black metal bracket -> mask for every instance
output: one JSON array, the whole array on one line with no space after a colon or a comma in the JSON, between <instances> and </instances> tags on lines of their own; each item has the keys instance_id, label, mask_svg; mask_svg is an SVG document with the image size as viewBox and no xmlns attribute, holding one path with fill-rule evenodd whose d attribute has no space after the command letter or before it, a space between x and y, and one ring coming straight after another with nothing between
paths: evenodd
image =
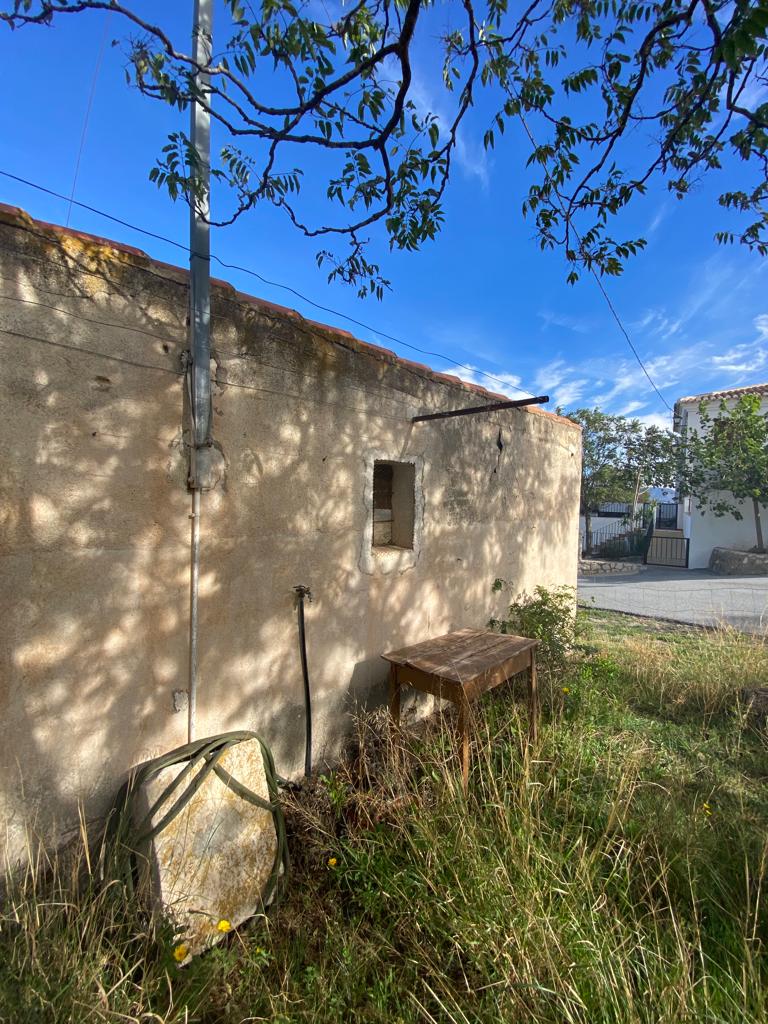
<instances>
[{"instance_id":1,"label":"black metal bracket","mask_svg":"<svg viewBox=\"0 0 768 1024\"><path fill-rule=\"evenodd\" d=\"M412 423L471 415L507 409L518 408L538 404L543 404L549 402L549 396L543 395L517 400L503 401L484 405L448 411L414 416L411 420Z\"/></svg>"}]
</instances>

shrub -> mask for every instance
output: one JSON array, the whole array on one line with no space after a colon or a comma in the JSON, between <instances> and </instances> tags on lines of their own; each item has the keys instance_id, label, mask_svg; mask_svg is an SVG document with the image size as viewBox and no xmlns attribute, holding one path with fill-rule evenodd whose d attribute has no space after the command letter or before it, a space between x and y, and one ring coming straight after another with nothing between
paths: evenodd
<instances>
[{"instance_id":1,"label":"shrub","mask_svg":"<svg viewBox=\"0 0 768 1024\"><path fill-rule=\"evenodd\" d=\"M533 595L523 594L510 604L505 619L492 618L489 622L490 627L502 633L529 637L539 640L537 657L542 667L552 672L563 669L577 640L578 626L576 616L576 594L573 588L565 586L550 589L537 585ZM504 587L504 581L496 580L492 588L497 591Z\"/></svg>"}]
</instances>

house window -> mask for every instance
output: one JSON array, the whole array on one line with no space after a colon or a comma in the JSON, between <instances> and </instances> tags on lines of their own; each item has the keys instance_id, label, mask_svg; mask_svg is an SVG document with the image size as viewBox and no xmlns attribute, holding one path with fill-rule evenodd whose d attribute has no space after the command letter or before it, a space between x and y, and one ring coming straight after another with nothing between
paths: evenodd
<instances>
[{"instance_id":1,"label":"house window","mask_svg":"<svg viewBox=\"0 0 768 1024\"><path fill-rule=\"evenodd\" d=\"M414 545L415 481L415 465L411 463L384 461L376 460L373 467L373 509L372 544L374 548L390 547L412 549Z\"/></svg>"}]
</instances>

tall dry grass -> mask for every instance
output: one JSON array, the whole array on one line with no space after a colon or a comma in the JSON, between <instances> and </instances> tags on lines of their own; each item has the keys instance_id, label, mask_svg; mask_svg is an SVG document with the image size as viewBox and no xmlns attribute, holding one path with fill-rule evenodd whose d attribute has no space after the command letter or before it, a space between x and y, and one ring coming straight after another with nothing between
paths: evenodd
<instances>
[{"instance_id":1,"label":"tall dry grass","mask_svg":"<svg viewBox=\"0 0 768 1024\"><path fill-rule=\"evenodd\" d=\"M287 799L293 863L289 895L272 914L231 936L227 944L180 970L171 957L171 931L126 903L117 884L99 889L83 858L43 860L10 882L0 921L0 1019L17 1022L152 1021L161 1024L257 1021L487 1024L677 1024L683 1022L762 1024L768 1017L765 892L768 830L768 753L763 732L751 725L733 697L738 688L760 678L768 664L764 644L732 635L659 629L595 615L594 650L547 680L543 728L537 746L528 748L525 704L510 687L476 705L469 796L461 792L451 713L437 715L417 731L391 732L382 714L359 720L357 741L343 765Z\"/></svg>"}]
</instances>

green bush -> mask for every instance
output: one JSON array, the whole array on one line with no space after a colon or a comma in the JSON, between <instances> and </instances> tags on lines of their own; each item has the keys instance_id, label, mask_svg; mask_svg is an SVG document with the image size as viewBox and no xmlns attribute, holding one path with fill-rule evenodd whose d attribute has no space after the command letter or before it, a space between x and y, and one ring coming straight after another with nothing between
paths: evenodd
<instances>
[{"instance_id":1,"label":"green bush","mask_svg":"<svg viewBox=\"0 0 768 1024\"><path fill-rule=\"evenodd\" d=\"M533 638L539 641L537 656L543 669L557 671L564 669L569 655L576 644L579 627L576 616L576 594L573 588L565 586L550 589L537 585L533 595L523 594L510 604L505 619L491 618L488 626L505 634L511 634ZM496 580L492 589L497 592L505 586L504 581Z\"/></svg>"},{"instance_id":2,"label":"green bush","mask_svg":"<svg viewBox=\"0 0 768 1024\"><path fill-rule=\"evenodd\" d=\"M599 546L598 553L601 558L612 559L618 559L629 556L631 552L630 546L625 539L621 539L615 539L605 542Z\"/></svg>"},{"instance_id":3,"label":"green bush","mask_svg":"<svg viewBox=\"0 0 768 1024\"><path fill-rule=\"evenodd\" d=\"M595 553L598 557L612 559L620 559L644 554L649 542L646 529L637 529L620 537L607 540L596 546Z\"/></svg>"}]
</instances>

